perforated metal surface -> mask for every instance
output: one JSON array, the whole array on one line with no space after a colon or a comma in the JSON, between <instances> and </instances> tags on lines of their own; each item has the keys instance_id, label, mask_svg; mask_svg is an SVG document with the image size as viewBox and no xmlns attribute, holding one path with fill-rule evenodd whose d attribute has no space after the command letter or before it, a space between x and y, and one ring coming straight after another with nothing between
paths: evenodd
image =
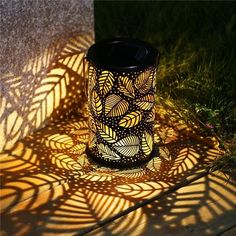
<instances>
[{"instance_id":1,"label":"perforated metal surface","mask_svg":"<svg viewBox=\"0 0 236 236\"><path fill-rule=\"evenodd\" d=\"M90 64L89 71L89 93L90 129L90 139L89 148L94 159L110 166L129 167L142 163L150 159L153 148L153 132L154 112L153 113L156 74L156 67L152 66L145 70L129 73L120 73L108 71L104 71Z\"/></svg>"}]
</instances>

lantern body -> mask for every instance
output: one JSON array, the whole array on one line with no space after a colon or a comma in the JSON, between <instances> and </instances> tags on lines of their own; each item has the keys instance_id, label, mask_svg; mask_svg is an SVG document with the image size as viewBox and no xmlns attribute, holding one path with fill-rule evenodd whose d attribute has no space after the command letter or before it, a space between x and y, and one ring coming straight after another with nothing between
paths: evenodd
<instances>
[{"instance_id":1,"label":"lantern body","mask_svg":"<svg viewBox=\"0 0 236 236\"><path fill-rule=\"evenodd\" d=\"M134 62L137 53L140 59L147 54L146 49L147 45L137 40L132 40L122 39L120 40L106 41L102 44L111 44L98 56L103 56L101 64L94 55L101 47L95 45L92 52L88 52L89 68L88 101L90 115L89 120L90 133L89 152L92 158L99 163L112 167L132 167L150 160L153 147L154 98L155 92L156 70L156 64L157 52L153 48L149 48L153 54L149 64ZM110 60L103 57L109 54L111 58Z\"/></svg>"}]
</instances>

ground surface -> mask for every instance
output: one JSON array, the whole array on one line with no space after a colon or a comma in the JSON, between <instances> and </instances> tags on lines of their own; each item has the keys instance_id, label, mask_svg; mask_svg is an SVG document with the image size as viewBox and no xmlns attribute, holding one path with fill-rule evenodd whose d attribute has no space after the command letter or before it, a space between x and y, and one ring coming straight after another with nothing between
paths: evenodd
<instances>
[{"instance_id":1,"label":"ground surface","mask_svg":"<svg viewBox=\"0 0 236 236\"><path fill-rule=\"evenodd\" d=\"M85 151L88 138L88 129L86 118L72 117L66 120L55 122L21 141L16 144L14 148L1 154L1 200L2 222L1 231L3 235L70 235L90 233L90 235L155 235L159 232L163 235L170 235L174 233L178 235L186 235L190 233L197 235L216 235L234 225L236 202L235 182L227 182L223 174L215 174L211 175L207 174L206 169L213 160L222 153L215 138L203 137L197 134L197 127L190 127L179 117L177 113L165 104L159 104L156 108L155 133L155 145L159 147L159 154L145 165L136 169L128 170L111 170L95 164L88 157ZM109 217L114 217L105 226L102 225ZM122 212L130 213L121 218ZM148 199L155 198L147 204ZM102 227L96 230L99 223Z\"/></svg>"}]
</instances>

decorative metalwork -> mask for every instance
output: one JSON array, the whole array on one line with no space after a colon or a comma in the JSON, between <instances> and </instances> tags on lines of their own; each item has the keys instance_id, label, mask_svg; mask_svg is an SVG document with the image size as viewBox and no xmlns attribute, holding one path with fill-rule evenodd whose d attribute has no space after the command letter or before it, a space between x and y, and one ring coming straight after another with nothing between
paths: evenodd
<instances>
[{"instance_id":1,"label":"decorative metalwork","mask_svg":"<svg viewBox=\"0 0 236 236\"><path fill-rule=\"evenodd\" d=\"M156 64L144 69L128 72L105 70L91 62L89 64L89 72L88 95L90 118L89 116L90 135L89 150L93 159L109 166L122 167L130 167L145 162L151 158L151 154L153 150L153 142L154 102L156 75Z\"/></svg>"}]
</instances>

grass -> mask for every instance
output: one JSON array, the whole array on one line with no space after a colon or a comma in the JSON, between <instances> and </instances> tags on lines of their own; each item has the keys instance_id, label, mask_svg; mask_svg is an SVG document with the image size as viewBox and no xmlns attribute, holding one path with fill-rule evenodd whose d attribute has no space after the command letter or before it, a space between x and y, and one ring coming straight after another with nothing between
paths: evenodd
<instances>
[{"instance_id":1,"label":"grass","mask_svg":"<svg viewBox=\"0 0 236 236\"><path fill-rule=\"evenodd\" d=\"M232 163L234 163L235 158L231 148L224 143L230 143L235 149L236 127L236 2L213 2L203 1L195 2L187 1L183 2L163 1L95 1L95 27L96 41L111 37L117 36L138 38L149 42L160 50L161 58L158 70L157 87L157 92L160 97L164 99L171 99L176 105L181 110L188 120L198 119L201 125L202 131L207 135L212 134L217 136L226 150L228 162L232 157Z\"/></svg>"}]
</instances>

